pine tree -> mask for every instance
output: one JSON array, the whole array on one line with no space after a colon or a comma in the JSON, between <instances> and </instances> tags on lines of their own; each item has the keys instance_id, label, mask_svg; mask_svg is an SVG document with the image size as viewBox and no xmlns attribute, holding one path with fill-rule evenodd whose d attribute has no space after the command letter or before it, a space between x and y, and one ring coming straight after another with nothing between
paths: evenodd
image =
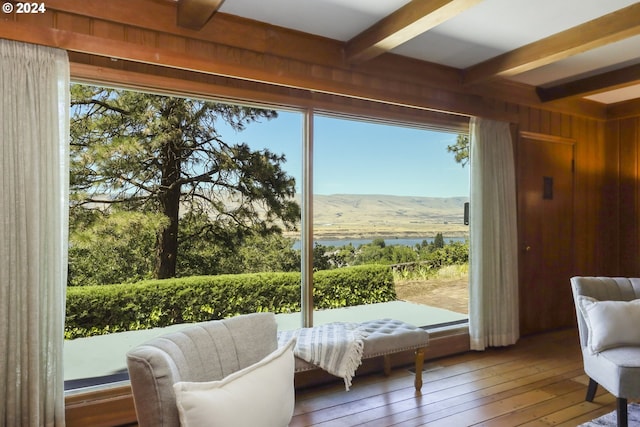
<instances>
[{"instance_id":1,"label":"pine tree","mask_svg":"<svg viewBox=\"0 0 640 427\"><path fill-rule=\"evenodd\" d=\"M469 161L469 148L470 150L469 136L460 134L457 137L455 144L447 146L447 151L454 154L456 162L461 164L463 167L467 165Z\"/></svg>"},{"instance_id":2,"label":"pine tree","mask_svg":"<svg viewBox=\"0 0 640 427\"><path fill-rule=\"evenodd\" d=\"M71 85L72 110L71 131L71 208L103 208L115 204L126 209L160 213L168 219L158 233L156 243L155 278L175 277L178 252L178 228L182 209L204 209L212 219L221 236L229 235L223 231L231 228L236 233L248 232L266 235L280 232L282 228L295 229L300 217L300 208L294 200L296 181L281 168L286 158L267 149L253 150L245 143L230 144L225 142L215 126L222 121L238 132L251 123L278 117L276 111L199 100L81 85Z\"/></svg>"}]
</instances>

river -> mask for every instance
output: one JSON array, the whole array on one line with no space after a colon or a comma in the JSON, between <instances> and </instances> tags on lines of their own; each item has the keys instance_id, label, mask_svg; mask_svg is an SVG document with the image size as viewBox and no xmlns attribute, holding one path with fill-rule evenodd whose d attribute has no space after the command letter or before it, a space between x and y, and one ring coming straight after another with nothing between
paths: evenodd
<instances>
[{"instance_id":1,"label":"river","mask_svg":"<svg viewBox=\"0 0 640 427\"><path fill-rule=\"evenodd\" d=\"M371 243L374 239L359 238L357 239L339 239L317 240L313 241L317 244L325 246L331 246L340 247L348 245L350 243L355 247L365 244ZM403 245L412 247L417 244L421 244L425 240L430 243L435 239L432 237L423 237L419 238L385 238L384 240L386 245ZM463 242L468 239L464 237L444 237L445 244L451 241L458 242ZM300 241L296 240L293 245L293 249L300 249Z\"/></svg>"}]
</instances>

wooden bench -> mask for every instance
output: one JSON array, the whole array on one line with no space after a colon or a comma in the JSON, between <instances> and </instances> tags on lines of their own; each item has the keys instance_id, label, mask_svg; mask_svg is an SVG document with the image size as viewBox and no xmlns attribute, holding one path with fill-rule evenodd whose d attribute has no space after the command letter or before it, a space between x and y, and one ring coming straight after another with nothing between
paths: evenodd
<instances>
[{"instance_id":1,"label":"wooden bench","mask_svg":"<svg viewBox=\"0 0 640 427\"><path fill-rule=\"evenodd\" d=\"M422 383L422 373L424 357L424 350L427 346L429 341L429 333L423 329L399 320L389 319L381 319L363 322L359 325L369 334L364 340L363 355L363 360L375 357L382 356L384 361L384 374L388 376L391 370L390 354L411 350L415 351L415 379L414 384L417 391L421 391ZM295 372L300 372L318 368L316 366L297 357L295 357Z\"/></svg>"}]
</instances>

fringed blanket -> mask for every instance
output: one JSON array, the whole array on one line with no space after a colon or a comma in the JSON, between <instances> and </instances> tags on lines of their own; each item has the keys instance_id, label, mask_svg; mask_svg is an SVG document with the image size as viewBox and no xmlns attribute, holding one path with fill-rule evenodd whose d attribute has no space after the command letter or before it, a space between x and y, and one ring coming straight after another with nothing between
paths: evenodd
<instances>
[{"instance_id":1,"label":"fringed blanket","mask_svg":"<svg viewBox=\"0 0 640 427\"><path fill-rule=\"evenodd\" d=\"M367 334L357 323L350 323L336 322L309 328L305 328L289 331L281 331L277 337L281 346L295 336L297 341L294 351L295 356L317 366L334 375L344 379L345 387L348 392L356 370L361 364L364 345L363 341Z\"/></svg>"}]
</instances>

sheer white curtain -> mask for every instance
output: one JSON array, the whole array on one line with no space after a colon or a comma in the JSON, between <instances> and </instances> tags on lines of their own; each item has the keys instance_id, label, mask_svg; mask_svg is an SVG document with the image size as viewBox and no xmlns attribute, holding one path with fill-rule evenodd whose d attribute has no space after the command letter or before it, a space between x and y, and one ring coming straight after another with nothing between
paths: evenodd
<instances>
[{"instance_id":1,"label":"sheer white curtain","mask_svg":"<svg viewBox=\"0 0 640 427\"><path fill-rule=\"evenodd\" d=\"M65 51L0 39L0 337L0 424L7 427L20 426L64 426L64 400L62 359L67 255L68 210L69 66Z\"/></svg>"},{"instance_id":2,"label":"sheer white curtain","mask_svg":"<svg viewBox=\"0 0 640 427\"><path fill-rule=\"evenodd\" d=\"M470 228L469 326L472 350L483 350L488 346L502 346L514 344L519 337L517 241L516 205L516 183L513 147L509 123L476 118L471 121L470 155L471 175Z\"/></svg>"}]
</instances>

